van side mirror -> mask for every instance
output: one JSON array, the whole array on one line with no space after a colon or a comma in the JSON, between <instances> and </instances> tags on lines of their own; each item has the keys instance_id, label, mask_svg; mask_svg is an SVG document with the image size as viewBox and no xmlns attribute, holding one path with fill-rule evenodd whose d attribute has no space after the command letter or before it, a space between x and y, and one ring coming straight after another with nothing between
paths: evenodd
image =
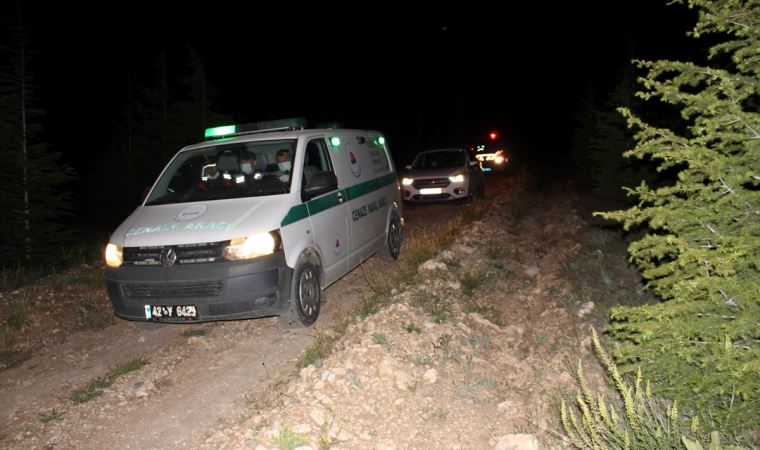
<instances>
[{"instance_id":1,"label":"van side mirror","mask_svg":"<svg viewBox=\"0 0 760 450\"><path fill-rule=\"evenodd\" d=\"M309 200L324 193L337 189L338 183L336 175L331 171L321 171L319 172L315 172L311 177L311 182L302 190L302 200L305 201Z\"/></svg>"},{"instance_id":2,"label":"van side mirror","mask_svg":"<svg viewBox=\"0 0 760 450\"><path fill-rule=\"evenodd\" d=\"M406 170L410 170L412 169L412 165L406 165L405 168Z\"/></svg>"}]
</instances>

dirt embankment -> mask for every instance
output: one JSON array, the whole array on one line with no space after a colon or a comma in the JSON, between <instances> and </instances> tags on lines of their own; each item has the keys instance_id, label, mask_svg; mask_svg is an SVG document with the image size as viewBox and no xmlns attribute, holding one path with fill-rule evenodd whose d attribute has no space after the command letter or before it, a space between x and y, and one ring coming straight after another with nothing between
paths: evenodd
<instances>
[{"instance_id":1,"label":"dirt embankment","mask_svg":"<svg viewBox=\"0 0 760 450\"><path fill-rule=\"evenodd\" d=\"M436 448L509 449L568 448L568 444L559 437L556 418L559 398L575 392L572 367L579 357L586 358L587 378L599 380L598 366L589 352L589 321L595 305L575 295L567 269L582 248L578 242L584 225L570 203L556 197L536 195L496 199L482 219L468 225L450 247L419 266L416 281L393 291L382 308L349 326L330 356L300 370L299 374L276 384L253 401L248 416L226 426L206 439L202 448L377 448Z\"/></svg>"},{"instance_id":2,"label":"dirt embankment","mask_svg":"<svg viewBox=\"0 0 760 450\"><path fill-rule=\"evenodd\" d=\"M503 185L491 188L486 215L459 231L454 243L417 268L418 276L379 299L371 286L393 276L393 268L373 259L329 288L318 328L286 331L275 318L258 320L143 329L122 320L101 330L77 331L67 330L89 322L76 316L88 308L63 284L41 286L82 306L56 306L58 312L30 310L27 325L49 323L57 332L39 326L39 341L27 336L32 357L18 367L0 371L0 448L295 448L299 445L315 448L503 448L566 447L554 434L558 396L573 390L572 365L581 354L588 356L588 320L600 311L574 290L568 266L577 260L583 224L565 195L515 194ZM430 220L466 206L430 206L410 211L412 238L408 250L432 228L446 222ZM312 343L326 337L340 336L331 355L297 371L296 365ZM126 362L142 357L148 365L110 378ZM84 403L74 402L74 394L93 385L93 397ZM363 312L354 321L337 320L358 309ZM105 379L113 382L100 388L94 381ZM592 357L584 363L588 369L596 366Z\"/></svg>"}]
</instances>

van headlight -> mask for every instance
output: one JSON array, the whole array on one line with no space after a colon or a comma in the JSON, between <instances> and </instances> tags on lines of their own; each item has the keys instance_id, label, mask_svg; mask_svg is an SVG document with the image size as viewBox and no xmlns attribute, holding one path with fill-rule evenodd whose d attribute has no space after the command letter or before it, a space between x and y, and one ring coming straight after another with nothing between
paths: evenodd
<instances>
[{"instance_id":1,"label":"van headlight","mask_svg":"<svg viewBox=\"0 0 760 450\"><path fill-rule=\"evenodd\" d=\"M279 239L276 233L258 233L246 237L233 239L231 240L229 245L224 249L222 255L225 259L233 261L253 258L273 254L279 247Z\"/></svg>"},{"instance_id":2,"label":"van headlight","mask_svg":"<svg viewBox=\"0 0 760 450\"><path fill-rule=\"evenodd\" d=\"M118 268L122 264L123 260L123 254L122 247L111 243L108 243L105 252L105 261L108 267L114 268Z\"/></svg>"},{"instance_id":3,"label":"van headlight","mask_svg":"<svg viewBox=\"0 0 760 450\"><path fill-rule=\"evenodd\" d=\"M449 179L452 182L463 182L464 180L464 175L462 174L456 174L458 175L450 176Z\"/></svg>"},{"instance_id":4,"label":"van headlight","mask_svg":"<svg viewBox=\"0 0 760 450\"><path fill-rule=\"evenodd\" d=\"M401 183L402 185L407 186L411 185L412 184L414 180L410 178L402 178Z\"/></svg>"}]
</instances>

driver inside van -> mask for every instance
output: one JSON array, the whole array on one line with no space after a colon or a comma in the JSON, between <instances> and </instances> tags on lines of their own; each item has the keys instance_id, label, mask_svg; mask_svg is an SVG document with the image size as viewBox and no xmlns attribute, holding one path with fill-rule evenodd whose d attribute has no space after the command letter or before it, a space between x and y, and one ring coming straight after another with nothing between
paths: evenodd
<instances>
[{"instance_id":1,"label":"driver inside van","mask_svg":"<svg viewBox=\"0 0 760 450\"><path fill-rule=\"evenodd\" d=\"M217 167L216 162L209 159L202 169L201 179L197 185L200 190L205 191L222 187L224 186L224 180L221 176Z\"/></svg>"}]
</instances>

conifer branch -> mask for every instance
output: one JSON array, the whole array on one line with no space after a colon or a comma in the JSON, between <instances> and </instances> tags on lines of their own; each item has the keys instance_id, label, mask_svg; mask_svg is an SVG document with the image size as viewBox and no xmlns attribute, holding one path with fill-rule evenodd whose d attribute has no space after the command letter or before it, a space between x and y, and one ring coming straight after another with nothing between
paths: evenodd
<instances>
[{"instance_id":1,"label":"conifer branch","mask_svg":"<svg viewBox=\"0 0 760 450\"><path fill-rule=\"evenodd\" d=\"M724 194L729 193L733 194L735 193L733 188L722 178L724 177L719 177L719 181L720 181L725 190L723 193Z\"/></svg>"},{"instance_id":2,"label":"conifer branch","mask_svg":"<svg viewBox=\"0 0 760 450\"><path fill-rule=\"evenodd\" d=\"M753 135L751 139L760 139L760 133L757 132L753 127L748 124L745 124L745 127L747 127Z\"/></svg>"},{"instance_id":3,"label":"conifer branch","mask_svg":"<svg viewBox=\"0 0 760 450\"><path fill-rule=\"evenodd\" d=\"M719 293L727 300L723 303L728 306L735 307L737 307L737 304L734 299L727 295L723 289L718 289Z\"/></svg>"}]
</instances>

